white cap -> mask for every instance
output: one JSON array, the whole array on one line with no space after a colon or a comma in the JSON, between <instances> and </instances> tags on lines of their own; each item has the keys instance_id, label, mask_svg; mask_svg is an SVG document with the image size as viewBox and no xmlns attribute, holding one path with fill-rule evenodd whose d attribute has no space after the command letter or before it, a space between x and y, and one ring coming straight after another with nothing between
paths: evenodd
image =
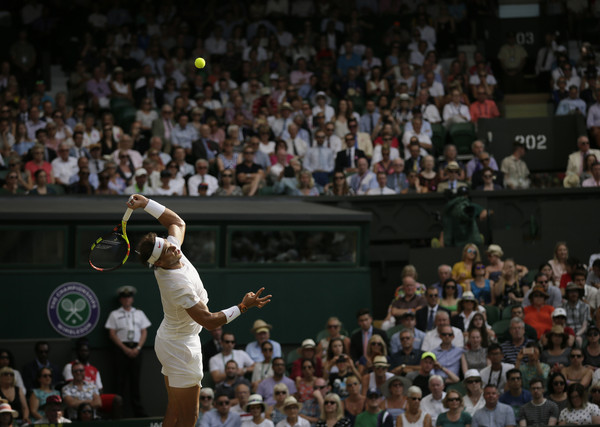
<instances>
[{"instance_id":1,"label":"white cap","mask_svg":"<svg viewBox=\"0 0 600 427\"><path fill-rule=\"evenodd\" d=\"M314 348L316 345L314 340L310 339L305 339L302 343L301 347L304 348Z\"/></svg>"},{"instance_id":2,"label":"white cap","mask_svg":"<svg viewBox=\"0 0 600 427\"><path fill-rule=\"evenodd\" d=\"M556 317L561 316L567 317L567 314L565 309L563 308L555 308L555 309L552 313L552 317Z\"/></svg>"}]
</instances>

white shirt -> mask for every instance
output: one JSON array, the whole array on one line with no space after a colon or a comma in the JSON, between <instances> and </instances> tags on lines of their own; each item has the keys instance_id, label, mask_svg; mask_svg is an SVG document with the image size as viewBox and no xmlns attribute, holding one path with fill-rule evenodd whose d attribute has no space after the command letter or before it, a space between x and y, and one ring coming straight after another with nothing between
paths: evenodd
<instances>
[{"instance_id":1,"label":"white shirt","mask_svg":"<svg viewBox=\"0 0 600 427\"><path fill-rule=\"evenodd\" d=\"M381 154L382 146L383 145L379 144L374 147L373 151L373 155L371 161L371 165L374 165L379 162L383 159ZM394 147L390 147L390 160L392 160L396 159L400 157L398 149Z\"/></svg>"},{"instance_id":2,"label":"white shirt","mask_svg":"<svg viewBox=\"0 0 600 427\"><path fill-rule=\"evenodd\" d=\"M428 88L429 94L433 97L439 97L444 96L445 93L443 85L439 82L435 81L432 84L432 86Z\"/></svg>"},{"instance_id":3,"label":"white shirt","mask_svg":"<svg viewBox=\"0 0 600 427\"><path fill-rule=\"evenodd\" d=\"M308 147L308 143L302 139L298 135L293 139L288 139L285 141L287 145L288 153L294 156L302 157L306 154Z\"/></svg>"},{"instance_id":4,"label":"white shirt","mask_svg":"<svg viewBox=\"0 0 600 427\"><path fill-rule=\"evenodd\" d=\"M164 315L163 320L157 332L158 337L165 340L176 340L196 336L200 333L203 327L190 317L186 310L200 302L208 304L208 295L196 269L183 253L180 262L184 265L178 269L168 269L156 268L154 271L160 292ZM166 239L180 249L180 243L174 236L170 236Z\"/></svg>"},{"instance_id":5,"label":"white shirt","mask_svg":"<svg viewBox=\"0 0 600 427\"><path fill-rule=\"evenodd\" d=\"M293 425L289 424L287 420L287 417L278 423L277 423L276 427L310 427L310 425L309 421L299 416L297 422Z\"/></svg>"},{"instance_id":6,"label":"white shirt","mask_svg":"<svg viewBox=\"0 0 600 427\"><path fill-rule=\"evenodd\" d=\"M421 349L424 352L432 351L441 345L442 340L439 335L437 328L434 329L426 333L425 337L422 344ZM464 348L464 336L462 331L456 327L452 327L454 335L454 337L451 344L455 347Z\"/></svg>"},{"instance_id":7,"label":"white shirt","mask_svg":"<svg viewBox=\"0 0 600 427\"><path fill-rule=\"evenodd\" d=\"M432 419L432 425L435 425L438 416L442 413L448 411L444 407L442 402L446 395L446 392L442 392L442 398L439 400L434 399L433 394L430 394L424 397L421 402L421 409L426 413L430 415Z\"/></svg>"},{"instance_id":8,"label":"white shirt","mask_svg":"<svg viewBox=\"0 0 600 427\"><path fill-rule=\"evenodd\" d=\"M244 368L252 366L255 362L251 358L245 351L241 350L232 350L232 353L226 356L221 352L210 358L209 363L209 368L210 372L218 371L223 373L225 370L225 365L227 361L233 360L237 363L239 368Z\"/></svg>"},{"instance_id":9,"label":"white shirt","mask_svg":"<svg viewBox=\"0 0 600 427\"><path fill-rule=\"evenodd\" d=\"M199 184L203 182L208 185L207 194L209 196L213 194L219 187L218 180L214 176L207 174L204 175L204 182L200 174L196 174L189 178L188 183L188 196L199 196L198 188Z\"/></svg>"},{"instance_id":10,"label":"white shirt","mask_svg":"<svg viewBox=\"0 0 600 427\"><path fill-rule=\"evenodd\" d=\"M141 337L141 330L148 328L151 324L144 312L133 307L128 311L122 307L111 312L105 324L105 328L115 330L117 337L123 342L139 342Z\"/></svg>"},{"instance_id":11,"label":"white shirt","mask_svg":"<svg viewBox=\"0 0 600 427\"><path fill-rule=\"evenodd\" d=\"M342 141L337 135L333 134L329 137L325 136L325 141L324 145L329 147L333 151L334 155L338 152L342 150Z\"/></svg>"},{"instance_id":12,"label":"white shirt","mask_svg":"<svg viewBox=\"0 0 600 427\"><path fill-rule=\"evenodd\" d=\"M77 174L79 170L77 163L77 158L69 156L66 162L60 157L55 158L51 163L52 167L53 174L55 178L60 180L62 184L68 185L70 180L71 176Z\"/></svg>"},{"instance_id":13,"label":"white shirt","mask_svg":"<svg viewBox=\"0 0 600 427\"><path fill-rule=\"evenodd\" d=\"M451 102L445 105L443 111L443 117L444 121L448 121L451 117L460 116L464 117L465 119L470 120L471 118L470 114L469 109L466 105L461 103L457 105Z\"/></svg>"},{"instance_id":14,"label":"white shirt","mask_svg":"<svg viewBox=\"0 0 600 427\"><path fill-rule=\"evenodd\" d=\"M504 391L507 380L506 374L509 370L514 368L514 364L505 363L501 363L502 367L500 371L495 371L492 373L492 365L483 368L480 372L482 380L482 388L489 383L491 383L498 386L498 389L501 395Z\"/></svg>"}]
</instances>

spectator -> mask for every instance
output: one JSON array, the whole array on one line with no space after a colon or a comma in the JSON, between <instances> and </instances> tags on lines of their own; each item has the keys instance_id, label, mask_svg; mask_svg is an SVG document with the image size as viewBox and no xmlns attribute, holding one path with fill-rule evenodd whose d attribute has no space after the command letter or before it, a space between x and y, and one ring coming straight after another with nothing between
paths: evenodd
<instances>
[{"instance_id":1,"label":"spectator","mask_svg":"<svg viewBox=\"0 0 600 427\"><path fill-rule=\"evenodd\" d=\"M470 369L464 372L464 382L466 389L466 393L463 399L464 410L472 416L478 410L485 406L485 400L483 396L482 381L480 372L476 369Z\"/></svg>"},{"instance_id":2,"label":"spectator","mask_svg":"<svg viewBox=\"0 0 600 427\"><path fill-rule=\"evenodd\" d=\"M243 152L243 161L236 166L236 181L241 184L244 195L253 196L257 193L258 189L265 185L265 172L263 168L254 162L254 158L255 150L249 146L245 146Z\"/></svg>"},{"instance_id":3,"label":"spectator","mask_svg":"<svg viewBox=\"0 0 600 427\"><path fill-rule=\"evenodd\" d=\"M277 427L309 427L309 422L305 419L298 416L300 410L302 405L292 396L288 396L285 400L283 404L283 409L285 413L286 417L277 423Z\"/></svg>"},{"instance_id":4,"label":"spectator","mask_svg":"<svg viewBox=\"0 0 600 427\"><path fill-rule=\"evenodd\" d=\"M447 393L444 390L444 380L438 375L431 375L428 380L428 388L430 389L431 393L423 397L421 401L421 409L431 417L432 425L437 425L437 417L444 412L444 401Z\"/></svg>"},{"instance_id":5,"label":"spectator","mask_svg":"<svg viewBox=\"0 0 600 427\"><path fill-rule=\"evenodd\" d=\"M366 394L365 408L363 412L356 416L354 423L354 427L376 427L377 423L378 414L380 413L381 393L376 389L369 389Z\"/></svg>"},{"instance_id":6,"label":"spectator","mask_svg":"<svg viewBox=\"0 0 600 427\"><path fill-rule=\"evenodd\" d=\"M570 365L565 367L561 370L561 374L566 378L568 385L575 382L581 384L586 389L589 387L592 381L593 371L587 368L583 365L583 351L579 348L572 348L570 355Z\"/></svg>"},{"instance_id":7,"label":"spectator","mask_svg":"<svg viewBox=\"0 0 600 427\"><path fill-rule=\"evenodd\" d=\"M457 293L462 292L462 286L459 285L453 278L449 278L444 281L442 288L442 297L440 301L440 306L446 310L451 315L456 314L459 300L457 297Z\"/></svg>"},{"instance_id":8,"label":"spectator","mask_svg":"<svg viewBox=\"0 0 600 427\"><path fill-rule=\"evenodd\" d=\"M583 303L584 290L573 282L569 282L566 288L565 295L565 300L566 300L562 307L566 310L567 326L571 327L575 332L576 336L576 340L579 348L588 326L590 320L589 307L584 301Z\"/></svg>"},{"instance_id":9,"label":"spectator","mask_svg":"<svg viewBox=\"0 0 600 427\"><path fill-rule=\"evenodd\" d=\"M68 418L73 420L77 419L77 408L82 403L89 403L95 411L102 406L102 401L99 394L99 391L95 384L89 383L84 380L85 376L85 368L83 364L78 362L74 362L71 367L73 379L70 383L63 387L62 392L67 409Z\"/></svg>"},{"instance_id":10,"label":"spectator","mask_svg":"<svg viewBox=\"0 0 600 427\"><path fill-rule=\"evenodd\" d=\"M520 426L535 425L556 425L559 413L558 406L553 402L545 398L544 397L544 382L538 378L532 378L529 383L532 394L532 400L521 407L519 424Z\"/></svg>"},{"instance_id":11,"label":"spectator","mask_svg":"<svg viewBox=\"0 0 600 427\"><path fill-rule=\"evenodd\" d=\"M542 284L536 284L531 290L529 294L530 305L524 308L525 322L535 328L539 339L546 330L552 328L552 322L551 315L555 308L547 303L549 296Z\"/></svg>"},{"instance_id":12,"label":"spectator","mask_svg":"<svg viewBox=\"0 0 600 427\"><path fill-rule=\"evenodd\" d=\"M231 333L223 333L221 339L222 351L209 359L209 369L213 379L216 383L224 380L226 376L225 367L225 360L235 360L237 364L236 370L238 375L242 376L253 371L254 363L255 363L245 351L234 349L235 345L235 336Z\"/></svg>"},{"instance_id":13,"label":"spectator","mask_svg":"<svg viewBox=\"0 0 600 427\"><path fill-rule=\"evenodd\" d=\"M558 116L564 115L575 114L580 114L586 117L586 103L579 96L579 88L574 85L570 85L568 91L568 97L561 100L558 106L555 114Z\"/></svg>"},{"instance_id":14,"label":"spectator","mask_svg":"<svg viewBox=\"0 0 600 427\"><path fill-rule=\"evenodd\" d=\"M558 286L550 285L548 276L541 272L536 274L533 285L534 288L539 288L540 285L543 289L542 289L548 296L546 300L546 304L551 306L556 309L562 305L562 297ZM531 305L531 298L532 288L524 294L523 303L523 307L525 308ZM552 326L550 325L542 331L545 332Z\"/></svg>"},{"instance_id":15,"label":"spectator","mask_svg":"<svg viewBox=\"0 0 600 427\"><path fill-rule=\"evenodd\" d=\"M523 320L517 317L511 318L509 329L510 339L501 344L502 350L504 357L504 362L509 363L515 363L519 354L520 354L522 349L526 347L530 340L525 337L525 324Z\"/></svg>"},{"instance_id":16,"label":"spectator","mask_svg":"<svg viewBox=\"0 0 600 427\"><path fill-rule=\"evenodd\" d=\"M500 116L496 103L491 99L484 86L479 85L474 90L476 97L476 101L472 103L469 109L471 119L475 124L480 118L487 119L496 118Z\"/></svg>"},{"instance_id":17,"label":"spectator","mask_svg":"<svg viewBox=\"0 0 600 427\"><path fill-rule=\"evenodd\" d=\"M213 405L214 393L213 389L209 387L202 387L200 391L199 404L199 414L196 423L195 427L200 427L202 419L205 414L213 409Z\"/></svg>"},{"instance_id":18,"label":"spectator","mask_svg":"<svg viewBox=\"0 0 600 427\"><path fill-rule=\"evenodd\" d=\"M280 385L286 386L285 392L291 394L295 394L297 390L295 386L294 381L284 375L285 373L285 361L281 358L274 358L272 362L273 376L265 379L260 383L257 389L257 393L260 394L268 405L273 406L278 396L276 392L281 389Z\"/></svg>"},{"instance_id":19,"label":"spectator","mask_svg":"<svg viewBox=\"0 0 600 427\"><path fill-rule=\"evenodd\" d=\"M516 43L516 38L514 32L509 32L506 36L507 43L501 46L500 50L497 56L503 71L504 93L517 93L522 91L524 83L523 78L523 70L528 55L525 49L520 45Z\"/></svg>"},{"instance_id":20,"label":"spectator","mask_svg":"<svg viewBox=\"0 0 600 427\"><path fill-rule=\"evenodd\" d=\"M446 330L445 326L450 326L450 319L449 314L445 311L438 311L435 316L435 324L436 328L426 333L425 337L422 344L421 349L426 352L433 351L443 343L442 338L442 333L449 333L449 330ZM451 327L452 331L452 335L447 337L452 338L450 341L455 348L464 348L464 338L461 330L455 327Z\"/></svg>"},{"instance_id":21,"label":"spectator","mask_svg":"<svg viewBox=\"0 0 600 427\"><path fill-rule=\"evenodd\" d=\"M536 343L530 342L520 351L515 363L515 369L520 370L522 378L522 385L524 389L529 390L529 382L534 378L540 378L545 384L550 372L550 366L540 361L540 352ZM526 363L522 363L526 356Z\"/></svg>"},{"instance_id":22,"label":"spectator","mask_svg":"<svg viewBox=\"0 0 600 427\"><path fill-rule=\"evenodd\" d=\"M229 427L241 427L241 420L239 415L231 410L231 400L226 394L215 394L214 405L216 410L212 410L205 413L202 418L200 425L200 427L216 427L220 426Z\"/></svg>"},{"instance_id":23,"label":"spectator","mask_svg":"<svg viewBox=\"0 0 600 427\"><path fill-rule=\"evenodd\" d=\"M567 407L560 412L559 419L559 424L578 424L583 425L600 423L600 410L596 404L588 403L587 394L584 386L578 383L571 383L567 389Z\"/></svg>"},{"instance_id":24,"label":"spectator","mask_svg":"<svg viewBox=\"0 0 600 427\"><path fill-rule=\"evenodd\" d=\"M230 359L225 364L225 373L222 381L217 382L215 392L218 395L224 395L228 396L230 400L234 400L237 404L238 400L236 396L238 386L243 385L248 388L247 393L249 395L250 382L242 376L242 372L246 372L244 368L239 368L238 364L234 359ZM211 362L215 358L211 358Z\"/></svg>"},{"instance_id":25,"label":"spectator","mask_svg":"<svg viewBox=\"0 0 600 427\"><path fill-rule=\"evenodd\" d=\"M264 359L261 349L264 342L270 342L273 347L273 352L272 357L282 357L281 346L278 342L270 339L270 330L272 329L272 325L268 324L261 319L257 319L254 323L251 331L254 335L257 341L250 342L245 349L246 353L256 362L262 362Z\"/></svg>"},{"instance_id":26,"label":"spectator","mask_svg":"<svg viewBox=\"0 0 600 427\"><path fill-rule=\"evenodd\" d=\"M266 413L267 417L270 418L275 425L285 418L284 407L284 403L287 398L289 393L286 384L280 383L274 386L272 394L274 397L273 404L268 406Z\"/></svg>"},{"instance_id":27,"label":"spectator","mask_svg":"<svg viewBox=\"0 0 600 427\"><path fill-rule=\"evenodd\" d=\"M511 189L524 189L529 188L530 185L529 170L526 164L523 160L526 150L524 143L516 142L513 145L513 150L512 155L503 159L501 166L501 170L504 174L504 185Z\"/></svg>"},{"instance_id":28,"label":"spectator","mask_svg":"<svg viewBox=\"0 0 600 427\"><path fill-rule=\"evenodd\" d=\"M595 161L591 166L591 174L592 176L586 179L582 182L582 187L599 187L600 185L600 162Z\"/></svg>"}]
</instances>

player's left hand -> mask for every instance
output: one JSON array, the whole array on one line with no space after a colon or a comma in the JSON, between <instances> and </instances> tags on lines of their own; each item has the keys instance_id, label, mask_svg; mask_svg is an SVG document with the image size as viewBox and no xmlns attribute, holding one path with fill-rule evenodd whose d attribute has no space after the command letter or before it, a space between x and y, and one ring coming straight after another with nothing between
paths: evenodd
<instances>
[{"instance_id":1,"label":"player's left hand","mask_svg":"<svg viewBox=\"0 0 600 427\"><path fill-rule=\"evenodd\" d=\"M242 302L247 308L256 307L261 308L265 306L266 304L270 302L272 295L268 295L263 297L261 295L265 288L261 287L256 293L252 292L248 292L244 297Z\"/></svg>"}]
</instances>

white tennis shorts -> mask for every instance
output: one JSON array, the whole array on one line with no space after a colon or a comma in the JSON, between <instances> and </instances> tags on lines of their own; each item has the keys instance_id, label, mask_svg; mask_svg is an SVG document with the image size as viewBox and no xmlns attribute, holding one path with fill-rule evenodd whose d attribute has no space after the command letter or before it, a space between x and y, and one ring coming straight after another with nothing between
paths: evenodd
<instances>
[{"instance_id":1,"label":"white tennis shorts","mask_svg":"<svg viewBox=\"0 0 600 427\"><path fill-rule=\"evenodd\" d=\"M168 340L162 339L157 336L155 339L155 351L162 366L161 373L168 377L169 386L177 388L187 388L200 385L203 376L202 356L200 338L196 335L187 339L177 340Z\"/></svg>"}]
</instances>

